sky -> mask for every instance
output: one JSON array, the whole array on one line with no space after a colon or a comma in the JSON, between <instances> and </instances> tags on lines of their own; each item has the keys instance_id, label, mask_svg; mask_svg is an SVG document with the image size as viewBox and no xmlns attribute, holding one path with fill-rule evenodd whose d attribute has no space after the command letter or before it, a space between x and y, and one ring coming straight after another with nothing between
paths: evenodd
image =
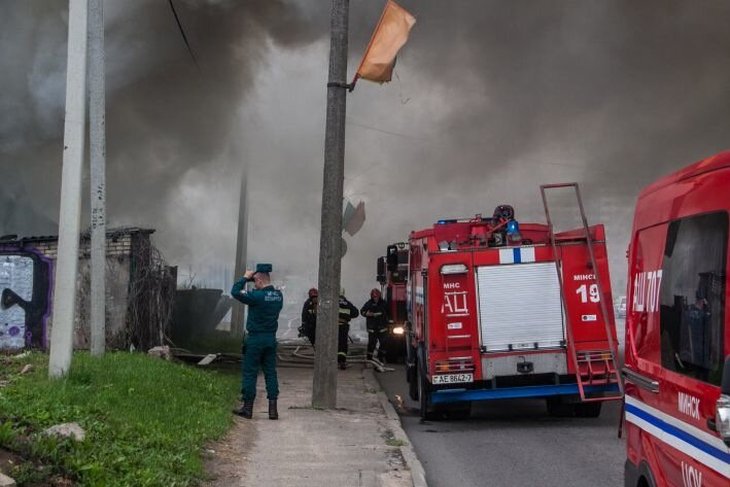
<instances>
[{"instance_id":1,"label":"sky","mask_svg":"<svg viewBox=\"0 0 730 487\"><path fill-rule=\"evenodd\" d=\"M626 252L633 207L640 189L662 175L728 148L730 93L730 2L707 0L701 6L679 0L533 0L401 0L418 21L398 59L393 82L381 85L361 81L348 97L344 194L353 204L364 200L368 219L355 237L345 236L348 250L343 260L342 281L349 297L360 307L375 283L375 263L388 243L406 240L410 231L429 226L438 219L490 214L498 204L512 204L520 221L544 221L539 184L575 181L580 183L589 222L606 224L614 296L625 294ZM240 181L244 164L249 170L249 263L270 262L292 308L300 305L317 275L329 33L329 2L310 0L179 0L175 2L198 66L191 59L167 3L150 0L106 0L108 224L156 228L153 239L169 263L190 281L219 286L220 276L233 267ZM57 233L65 94L66 0L2 0L0 10L0 234L36 235ZM353 74L384 3L380 0L350 1L349 76ZM555 202L568 221L567 198Z\"/></svg>"}]
</instances>

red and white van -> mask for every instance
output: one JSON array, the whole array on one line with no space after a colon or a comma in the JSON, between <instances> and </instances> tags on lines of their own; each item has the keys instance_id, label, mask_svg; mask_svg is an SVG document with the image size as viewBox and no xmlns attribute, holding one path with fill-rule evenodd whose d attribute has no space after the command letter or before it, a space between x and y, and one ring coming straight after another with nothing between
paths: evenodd
<instances>
[{"instance_id":1,"label":"red and white van","mask_svg":"<svg viewBox=\"0 0 730 487\"><path fill-rule=\"evenodd\" d=\"M730 152L724 152L669 175L646 187L639 195L629 247L629 273L624 376L625 380L625 425L627 436L627 459L625 465L625 485L633 487L654 486L730 486L730 287L728 283L728 240L730 201Z\"/></svg>"}]
</instances>

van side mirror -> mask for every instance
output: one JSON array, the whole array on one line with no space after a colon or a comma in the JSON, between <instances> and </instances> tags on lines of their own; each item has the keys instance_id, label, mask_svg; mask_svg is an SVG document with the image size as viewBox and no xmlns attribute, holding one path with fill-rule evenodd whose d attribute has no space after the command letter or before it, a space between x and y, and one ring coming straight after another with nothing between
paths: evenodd
<instances>
[{"instance_id":1,"label":"van side mirror","mask_svg":"<svg viewBox=\"0 0 730 487\"><path fill-rule=\"evenodd\" d=\"M716 404L715 424L713 429L718 432L725 445L730 446L730 356L728 356L725 361L722 378L721 387L721 395Z\"/></svg>"}]
</instances>

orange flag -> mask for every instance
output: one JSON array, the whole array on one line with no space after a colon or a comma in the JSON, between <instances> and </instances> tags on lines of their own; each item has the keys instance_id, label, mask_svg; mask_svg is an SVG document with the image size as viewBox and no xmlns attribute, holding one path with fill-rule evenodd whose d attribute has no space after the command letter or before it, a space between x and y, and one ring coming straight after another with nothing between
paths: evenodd
<instances>
[{"instance_id":1,"label":"orange flag","mask_svg":"<svg viewBox=\"0 0 730 487\"><path fill-rule=\"evenodd\" d=\"M360 78L382 83L390 81L398 52L408 39L409 33L416 21L412 15L392 0L388 0L365 53L356 73L355 79Z\"/></svg>"}]
</instances>

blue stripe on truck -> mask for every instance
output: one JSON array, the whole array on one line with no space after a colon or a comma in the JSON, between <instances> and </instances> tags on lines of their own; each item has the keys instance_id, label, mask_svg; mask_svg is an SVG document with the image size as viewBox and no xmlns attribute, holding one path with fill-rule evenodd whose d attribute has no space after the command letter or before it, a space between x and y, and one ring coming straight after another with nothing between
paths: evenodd
<instances>
[{"instance_id":1,"label":"blue stripe on truck","mask_svg":"<svg viewBox=\"0 0 730 487\"><path fill-rule=\"evenodd\" d=\"M494 389L476 389L472 390L462 389L450 389L433 391L431 402L434 404L440 404L454 402L517 398L538 397L543 397L563 395L579 394L578 384L563 384L561 385L551 385L518 387ZM584 386L584 392L591 394L605 392L619 392L618 384L611 384L606 386Z\"/></svg>"}]
</instances>

